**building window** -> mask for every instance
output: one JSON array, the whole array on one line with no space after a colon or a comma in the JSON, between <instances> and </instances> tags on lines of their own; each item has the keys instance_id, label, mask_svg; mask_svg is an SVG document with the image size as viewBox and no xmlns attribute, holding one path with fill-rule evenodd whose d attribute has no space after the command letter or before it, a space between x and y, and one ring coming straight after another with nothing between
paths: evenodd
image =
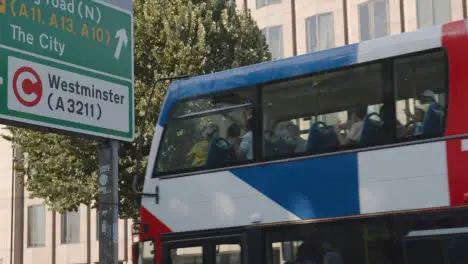
<instances>
[{"instance_id":1,"label":"building window","mask_svg":"<svg viewBox=\"0 0 468 264\"><path fill-rule=\"evenodd\" d=\"M263 7L266 6L274 4L277 4L281 2L281 0L256 0L256 8L258 9Z\"/></svg>"},{"instance_id":2,"label":"building window","mask_svg":"<svg viewBox=\"0 0 468 264\"><path fill-rule=\"evenodd\" d=\"M308 53L316 51L330 48L334 47L334 32L333 15L331 12L312 16L306 19L306 39L307 51Z\"/></svg>"},{"instance_id":3,"label":"building window","mask_svg":"<svg viewBox=\"0 0 468 264\"><path fill-rule=\"evenodd\" d=\"M28 247L45 247L45 205L35 205L33 206L29 206L28 209Z\"/></svg>"},{"instance_id":4,"label":"building window","mask_svg":"<svg viewBox=\"0 0 468 264\"><path fill-rule=\"evenodd\" d=\"M360 40L363 41L377 38L386 36L388 33L388 23L387 0L372 0L359 5L358 8L359 12L360 34Z\"/></svg>"},{"instance_id":5,"label":"building window","mask_svg":"<svg viewBox=\"0 0 468 264\"><path fill-rule=\"evenodd\" d=\"M262 31L264 35L269 46L269 49L272 55L272 59L274 60L283 58L284 54L283 53L283 42L282 27L280 24L279 26L275 26L264 28Z\"/></svg>"},{"instance_id":6,"label":"building window","mask_svg":"<svg viewBox=\"0 0 468 264\"><path fill-rule=\"evenodd\" d=\"M422 28L430 26L443 24L449 22L451 19L451 8L449 0L417 0L416 5L417 3L417 18L418 28Z\"/></svg>"},{"instance_id":7,"label":"building window","mask_svg":"<svg viewBox=\"0 0 468 264\"><path fill-rule=\"evenodd\" d=\"M79 211L77 212L71 211L73 212L67 212L61 215L61 242L64 244L79 243L80 241L80 215Z\"/></svg>"}]
</instances>

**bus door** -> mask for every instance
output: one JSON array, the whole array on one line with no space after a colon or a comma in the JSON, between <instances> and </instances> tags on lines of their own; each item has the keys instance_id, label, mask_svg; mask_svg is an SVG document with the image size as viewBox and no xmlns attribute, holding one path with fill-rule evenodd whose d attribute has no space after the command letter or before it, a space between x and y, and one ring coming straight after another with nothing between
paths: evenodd
<instances>
[{"instance_id":1,"label":"bus door","mask_svg":"<svg viewBox=\"0 0 468 264\"><path fill-rule=\"evenodd\" d=\"M462 228L453 228L429 230L411 231L403 238L404 255L405 259L405 264L421 263L428 264L464 264L468 263L468 230L467 226Z\"/></svg>"}]
</instances>

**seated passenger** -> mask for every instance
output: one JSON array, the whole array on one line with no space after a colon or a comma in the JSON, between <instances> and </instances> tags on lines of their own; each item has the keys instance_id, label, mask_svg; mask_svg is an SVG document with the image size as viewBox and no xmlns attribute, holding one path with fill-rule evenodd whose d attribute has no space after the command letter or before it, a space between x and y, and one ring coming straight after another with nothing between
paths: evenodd
<instances>
[{"instance_id":1,"label":"seated passenger","mask_svg":"<svg viewBox=\"0 0 468 264\"><path fill-rule=\"evenodd\" d=\"M335 130L341 145L355 144L359 142L361 135L363 129L364 119L367 113L367 107L360 107L350 111L350 122L342 125L338 123L335 127ZM349 127L349 131L345 137L340 132L341 128L342 129L346 128Z\"/></svg>"},{"instance_id":2,"label":"seated passenger","mask_svg":"<svg viewBox=\"0 0 468 264\"><path fill-rule=\"evenodd\" d=\"M293 146L295 146L294 152L296 153L303 152L306 150L306 140L303 139L300 135L300 131L299 127L292 122L290 121L285 124L281 125L277 130L277 135L283 139L287 143Z\"/></svg>"},{"instance_id":3,"label":"seated passenger","mask_svg":"<svg viewBox=\"0 0 468 264\"><path fill-rule=\"evenodd\" d=\"M239 148L239 152L242 158L243 159L252 160L253 158L253 131L252 133L253 125L253 120L254 119L250 118L247 121L247 131L242 137L242 139Z\"/></svg>"},{"instance_id":4,"label":"seated passenger","mask_svg":"<svg viewBox=\"0 0 468 264\"><path fill-rule=\"evenodd\" d=\"M398 119L396 121L396 132L399 138L405 135L406 133L406 129ZM384 121L384 117L385 105L382 105L379 111L379 115L382 122Z\"/></svg>"},{"instance_id":5,"label":"seated passenger","mask_svg":"<svg viewBox=\"0 0 468 264\"><path fill-rule=\"evenodd\" d=\"M419 100L422 105L427 104L437 103L437 101L436 94L431 90L427 89L422 93L420 95Z\"/></svg>"},{"instance_id":6,"label":"seated passenger","mask_svg":"<svg viewBox=\"0 0 468 264\"><path fill-rule=\"evenodd\" d=\"M188 154L188 160L192 162L192 167L199 167L205 165L208 152L211 141L219 136L219 127L214 124L209 124L204 131L202 136L203 140L195 144L192 148Z\"/></svg>"},{"instance_id":7,"label":"seated passenger","mask_svg":"<svg viewBox=\"0 0 468 264\"><path fill-rule=\"evenodd\" d=\"M405 127L403 132L403 136L407 137L415 135L421 135L423 132L423 123L425 114L429 108L429 104L426 104L422 105L416 105L415 108L415 112L416 113L412 114L409 109L405 109L405 112L408 118L408 121Z\"/></svg>"},{"instance_id":8,"label":"seated passenger","mask_svg":"<svg viewBox=\"0 0 468 264\"><path fill-rule=\"evenodd\" d=\"M241 130L239 126L237 124L233 123L234 124L230 125L227 131L227 135L226 138L228 142L232 145L236 154L237 159L241 158L240 157L240 149L241 140L240 136Z\"/></svg>"},{"instance_id":9,"label":"seated passenger","mask_svg":"<svg viewBox=\"0 0 468 264\"><path fill-rule=\"evenodd\" d=\"M410 134L415 135L421 135L423 132L423 125L425 113L426 113L428 109L428 105L427 104L425 105L419 105L415 106L415 113L413 117L412 123L414 124L412 133Z\"/></svg>"}]
</instances>

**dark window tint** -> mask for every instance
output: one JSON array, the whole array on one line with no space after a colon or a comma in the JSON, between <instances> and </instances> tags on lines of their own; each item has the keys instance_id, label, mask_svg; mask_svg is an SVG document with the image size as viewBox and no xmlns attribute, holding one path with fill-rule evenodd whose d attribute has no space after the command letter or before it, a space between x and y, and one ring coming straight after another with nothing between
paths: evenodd
<instances>
[{"instance_id":1,"label":"dark window tint","mask_svg":"<svg viewBox=\"0 0 468 264\"><path fill-rule=\"evenodd\" d=\"M378 64L371 64L328 73L319 74L312 77L304 78L268 85L263 88L264 154L266 158L303 152L332 151L344 146L361 146L379 143L384 140L383 125L379 115L380 107L383 101L382 96L382 66Z\"/></svg>"},{"instance_id":2,"label":"dark window tint","mask_svg":"<svg viewBox=\"0 0 468 264\"><path fill-rule=\"evenodd\" d=\"M446 58L444 51L438 51L419 55L407 57L395 60L394 63L396 86L395 90L396 98L395 109L396 107L397 129L398 137L402 138L425 135L437 136L443 133L445 122L448 88Z\"/></svg>"},{"instance_id":3,"label":"dark window tint","mask_svg":"<svg viewBox=\"0 0 468 264\"><path fill-rule=\"evenodd\" d=\"M457 264L468 263L468 228L453 228L438 230L428 230L412 232L407 236L408 238L405 243L406 259L406 263L422 263L435 264L444 263ZM432 252L429 254L426 252Z\"/></svg>"},{"instance_id":4,"label":"dark window tint","mask_svg":"<svg viewBox=\"0 0 468 264\"><path fill-rule=\"evenodd\" d=\"M429 214L423 213L404 214L383 216L367 219L351 220L343 220L292 226L271 228L267 233L270 257L273 263L338 263L411 264L427 263L432 264L458 264L467 263L468 248L466 228L468 219L465 213L459 211L456 215L451 212L433 212ZM450 229L466 230L443 235L425 236L414 236L413 233L439 233L443 232L444 225Z\"/></svg>"}]
</instances>

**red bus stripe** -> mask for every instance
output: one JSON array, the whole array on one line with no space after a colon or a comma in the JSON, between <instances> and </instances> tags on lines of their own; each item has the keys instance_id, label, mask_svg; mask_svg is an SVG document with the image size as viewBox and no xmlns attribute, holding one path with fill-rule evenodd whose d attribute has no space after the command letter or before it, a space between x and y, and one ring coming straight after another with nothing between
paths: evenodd
<instances>
[{"instance_id":1,"label":"red bus stripe","mask_svg":"<svg viewBox=\"0 0 468 264\"><path fill-rule=\"evenodd\" d=\"M163 234L172 232L172 230L166 225L145 208L141 206L140 211L141 221L148 225L148 231L146 234L140 235L140 241L148 240L150 239L154 239L155 255L154 253L155 259L155 264L162 264L162 248L160 235ZM142 254L142 252L139 253Z\"/></svg>"},{"instance_id":2,"label":"red bus stripe","mask_svg":"<svg viewBox=\"0 0 468 264\"><path fill-rule=\"evenodd\" d=\"M457 21L443 25L442 30L443 35L442 40L442 45L447 48L449 59L449 93L448 108L445 134L448 136L453 135L468 133L468 122L467 118L468 110L468 85L466 76L468 76L468 51L467 53L468 41L467 30L465 21ZM446 143L447 159L448 177L451 205L460 205L464 203L464 197L468 190L468 151L462 151L462 140L451 140Z\"/></svg>"}]
</instances>

